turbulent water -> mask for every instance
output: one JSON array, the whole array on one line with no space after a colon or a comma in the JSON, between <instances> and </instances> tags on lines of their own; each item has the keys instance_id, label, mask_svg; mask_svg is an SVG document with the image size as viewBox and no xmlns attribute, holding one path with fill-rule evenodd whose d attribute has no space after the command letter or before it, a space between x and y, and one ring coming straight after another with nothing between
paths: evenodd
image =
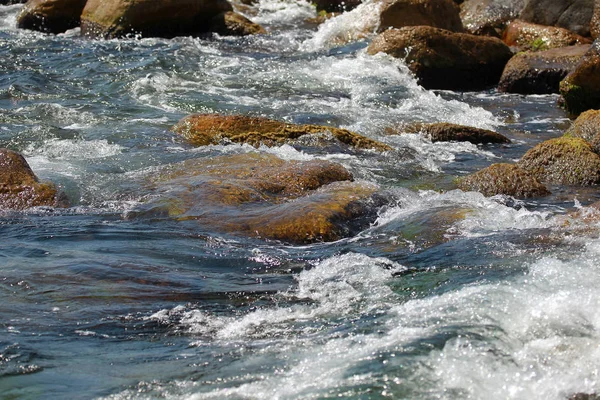
<instances>
[{"instance_id":1,"label":"turbulent water","mask_svg":"<svg viewBox=\"0 0 600 400\"><path fill-rule=\"evenodd\" d=\"M365 53L376 5L366 4L319 27L303 22L316 13L309 3L299 0L263 0L245 13L266 27L270 34L247 38L86 40L75 30L56 36L15 29L15 18L22 6L0 6L0 146L23 152L38 177L60 184L73 204L69 209L34 208L23 212L0 211L0 398L209 399L565 399L575 393L599 393L600 337L600 226L587 206L598 196L594 190L554 187L552 197L526 202L453 190L453 179L493 163L516 160L535 143L560 135L570 122L556 104L556 96L514 96L489 92L463 93L427 91L418 86L401 61ZM126 218L149 198L145 182L162 167L188 159L249 152L270 152L286 159L329 159L343 164L359 179L372 182L393 195L393 201L378 210L377 220L359 235L332 243L298 246L211 231L188 222ZM309 154L287 146L257 149L239 145L192 148L169 130L177 121L193 112L241 113L299 123L315 123L349 128L399 149L381 156L354 154ZM393 134L412 121L444 121L494 129L514 140L511 145L434 144L419 136ZM574 210L591 218L573 218ZM356 38L348 45L339 39Z\"/></svg>"}]
</instances>

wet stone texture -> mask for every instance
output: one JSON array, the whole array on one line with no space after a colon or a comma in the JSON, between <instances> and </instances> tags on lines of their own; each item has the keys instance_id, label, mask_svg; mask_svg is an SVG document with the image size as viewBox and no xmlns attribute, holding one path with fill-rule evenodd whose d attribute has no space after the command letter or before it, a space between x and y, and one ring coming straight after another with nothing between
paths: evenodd
<instances>
[{"instance_id":1,"label":"wet stone texture","mask_svg":"<svg viewBox=\"0 0 600 400\"><path fill-rule=\"evenodd\" d=\"M550 194L546 187L542 184L530 173L514 164L499 163L501 164L494 164L482 170L458 180L458 188L467 191L477 191L487 196L492 196L500 194L513 196L517 198L528 198L545 196Z\"/></svg>"}]
</instances>

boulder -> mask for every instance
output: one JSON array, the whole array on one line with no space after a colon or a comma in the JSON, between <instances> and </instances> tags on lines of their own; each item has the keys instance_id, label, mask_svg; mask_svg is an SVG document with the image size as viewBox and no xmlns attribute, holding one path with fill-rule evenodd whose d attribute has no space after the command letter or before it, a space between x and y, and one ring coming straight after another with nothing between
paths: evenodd
<instances>
[{"instance_id":1,"label":"boulder","mask_svg":"<svg viewBox=\"0 0 600 400\"><path fill-rule=\"evenodd\" d=\"M520 16L520 19L538 24L550 26L560 26L583 36L589 36L590 32L590 24L592 17L594 6L594 0L527 0Z\"/></svg>"},{"instance_id":2,"label":"boulder","mask_svg":"<svg viewBox=\"0 0 600 400\"><path fill-rule=\"evenodd\" d=\"M504 92L526 94L540 94L559 93L560 82L566 77L569 72L575 69L581 58L589 48L589 45L580 45L535 52L521 52L512 57L506 65L499 82L498 87L499 91Z\"/></svg>"},{"instance_id":3,"label":"boulder","mask_svg":"<svg viewBox=\"0 0 600 400\"><path fill-rule=\"evenodd\" d=\"M362 0L315 0L311 2L316 6L317 11L324 11L328 13L335 12L340 12L349 11L355 8L362 3Z\"/></svg>"},{"instance_id":4,"label":"boulder","mask_svg":"<svg viewBox=\"0 0 600 400\"><path fill-rule=\"evenodd\" d=\"M460 15L463 25L468 33L491 36L500 37L504 29L508 23L518 17L524 5L525 0L466 0L461 6L461 10Z\"/></svg>"},{"instance_id":5,"label":"boulder","mask_svg":"<svg viewBox=\"0 0 600 400\"><path fill-rule=\"evenodd\" d=\"M88 0L81 16L81 26L82 34L86 36L111 38L124 36L132 34L140 34L146 37L166 37L202 35L215 30L222 30L232 23L235 28L233 32L220 32L224 34L235 34L240 32L247 33L247 28L237 29L239 17L234 21L230 18L231 14L224 14L232 11L232 7L227 0L165 0L161 1L147 0L128 1L124 0Z\"/></svg>"},{"instance_id":6,"label":"boulder","mask_svg":"<svg viewBox=\"0 0 600 400\"><path fill-rule=\"evenodd\" d=\"M519 162L519 166L528 171L539 180L543 182L558 184L585 185L591 185L600 183L600 156L593 152L592 148L583 138L561 137L542 142L526 152Z\"/></svg>"},{"instance_id":7,"label":"boulder","mask_svg":"<svg viewBox=\"0 0 600 400\"><path fill-rule=\"evenodd\" d=\"M596 153L600 154L600 110L589 110L579 115L577 119L572 124L569 129L565 132L565 136L581 138L587 141L592 147L592 148Z\"/></svg>"},{"instance_id":8,"label":"boulder","mask_svg":"<svg viewBox=\"0 0 600 400\"><path fill-rule=\"evenodd\" d=\"M260 117L253 117L238 115L196 114L184 118L173 127L173 131L181 135L191 143L197 146L220 144L225 142L246 143L258 147L259 145L274 146L285 144L293 144L304 136L324 134L333 136L337 142L358 149L372 149L382 151L392 150L388 145L347 130L319 125L296 125Z\"/></svg>"},{"instance_id":9,"label":"boulder","mask_svg":"<svg viewBox=\"0 0 600 400\"><path fill-rule=\"evenodd\" d=\"M265 29L242 15L231 11L226 12L218 15L211 20L211 31L226 36L243 36L266 33Z\"/></svg>"},{"instance_id":10,"label":"boulder","mask_svg":"<svg viewBox=\"0 0 600 400\"><path fill-rule=\"evenodd\" d=\"M38 206L63 207L67 207L68 203L66 198L62 193L58 192L55 186L49 183L41 183L31 169L29 165L22 155L16 152L6 149L0 149L0 209L12 209L21 210Z\"/></svg>"},{"instance_id":11,"label":"boulder","mask_svg":"<svg viewBox=\"0 0 600 400\"><path fill-rule=\"evenodd\" d=\"M564 101L565 108L572 114L577 115L589 109L600 109L600 39L597 39L587 53L581 59L579 63L572 72L567 75L564 80L560 82L560 92Z\"/></svg>"},{"instance_id":12,"label":"boulder","mask_svg":"<svg viewBox=\"0 0 600 400\"><path fill-rule=\"evenodd\" d=\"M519 20L515 20L509 24L502 36L503 41L509 46L515 47L522 51L537 51L570 46L586 44L590 44L591 40L566 29L558 27L535 24Z\"/></svg>"},{"instance_id":13,"label":"boulder","mask_svg":"<svg viewBox=\"0 0 600 400\"><path fill-rule=\"evenodd\" d=\"M380 13L379 33L391 28L399 28L409 26L431 26L457 32L463 32L463 27L459 15L460 9L458 5L451 0L383 0Z\"/></svg>"},{"instance_id":14,"label":"boulder","mask_svg":"<svg viewBox=\"0 0 600 400\"><path fill-rule=\"evenodd\" d=\"M512 52L501 40L491 37L484 37L461 33L456 33L441 29L423 26L387 30L375 38L367 49L369 54L384 52L398 58L404 59L420 84L427 89L472 90L480 90L497 84L505 65L512 56Z\"/></svg>"},{"instance_id":15,"label":"boulder","mask_svg":"<svg viewBox=\"0 0 600 400\"><path fill-rule=\"evenodd\" d=\"M286 161L269 154L249 153L205 159L194 159L172 166L152 180L156 198L130 216L145 217L166 217L195 222L202 227L223 232L284 241L291 243L307 243L338 240L366 228L376 217L375 195L377 188L371 184L354 182L352 174L339 164L324 160L301 161Z\"/></svg>"},{"instance_id":16,"label":"boulder","mask_svg":"<svg viewBox=\"0 0 600 400\"><path fill-rule=\"evenodd\" d=\"M513 164L500 163L492 165L475 173L459 179L457 183L459 188L465 191L476 191L488 196L492 196L500 194L512 196L516 198L528 198L545 196L551 194L544 185L543 185L531 174L517 165Z\"/></svg>"},{"instance_id":17,"label":"boulder","mask_svg":"<svg viewBox=\"0 0 600 400\"><path fill-rule=\"evenodd\" d=\"M86 0L29 0L23 8L17 18L17 27L20 28L56 34L64 32L80 25L80 16L86 4Z\"/></svg>"},{"instance_id":18,"label":"boulder","mask_svg":"<svg viewBox=\"0 0 600 400\"><path fill-rule=\"evenodd\" d=\"M406 131L413 133L420 133L426 136L433 142L445 142L450 141L469 142L474 144L495 143L511 143L508 138L496 132L489 130L449 123L432 123L426 124L418 123L407 127Z\"/></svg>"}]
</instances>

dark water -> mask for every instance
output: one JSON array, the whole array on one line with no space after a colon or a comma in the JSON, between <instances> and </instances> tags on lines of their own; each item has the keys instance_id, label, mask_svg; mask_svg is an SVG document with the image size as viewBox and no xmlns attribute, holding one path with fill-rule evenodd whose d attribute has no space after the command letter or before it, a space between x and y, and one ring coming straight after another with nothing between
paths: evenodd
<instances>
[{"instance_id":1,"label":"dark water","mask_svg":"<svg viewBox=\"0 0 600 400\"><path fill-rule=\"evenodd\" d=\"M492 91L475 93L430 92L419 88L400 61L365 54L366 40L347 45L332 45L332 38L368 23L371 3L318 29L302 21L315 13L306 2L262 0L252 16L270 30L270 35L252 38L84 40L77 30L56 37L14 29L14 19L21 6L0 6L0 146L23 152L39 177L61 184L74 206L66 210L39 208L22 212L0 211L0 399L82 398L139 399L153 398L310 399L332 398L483 399L563 399L572 393L599 391L600 327L598 225L593 221L567 223L568 212L597 198L595 190L553 188L554 196L525 203L508 198L488 198L451 189L453 178L496 162L515 160L537 142L560 135L570 123L552 96L499 95ZM144 182L161 168L187 159L258 151L298 160L323 158L342 163L358 178L377 184L394 196L373 225L356 236L333 243L297 246L219 233L188 222L126 218L151 196ZM169 130L180 118L194 112L244 113L300 123L310 122L345 127L383 141L400 151L391 155L308 154L286 146L271 149L232 145L193 149ZM512 145L495 146L429 142L423 138L385 134L411 121L447 121L495 129L513 139Z\"/></svg>"}]
</instances>

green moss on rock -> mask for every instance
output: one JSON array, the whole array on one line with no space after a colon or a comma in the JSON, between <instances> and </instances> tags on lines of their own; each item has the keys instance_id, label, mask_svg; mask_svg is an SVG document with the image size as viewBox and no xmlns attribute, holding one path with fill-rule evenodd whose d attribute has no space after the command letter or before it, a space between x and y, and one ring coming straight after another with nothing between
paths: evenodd
<instances>
[{"instance_id":1,"label":"green moss on rock","mask_svg":"<svg viewBox=\"0 0 600 400\"><path fill-rule=\"evenodd\" d=\"M523 198L540 197L550 194L546 187L539 182L534 176L517 165L513 164L499 163L501 164L494 164L482 170L468 176L459 179L457 184L460 189L467 191L477 191L487 196L491 196L501 194L513 196L517 198Z\"/></svg>"}]
</instances>

